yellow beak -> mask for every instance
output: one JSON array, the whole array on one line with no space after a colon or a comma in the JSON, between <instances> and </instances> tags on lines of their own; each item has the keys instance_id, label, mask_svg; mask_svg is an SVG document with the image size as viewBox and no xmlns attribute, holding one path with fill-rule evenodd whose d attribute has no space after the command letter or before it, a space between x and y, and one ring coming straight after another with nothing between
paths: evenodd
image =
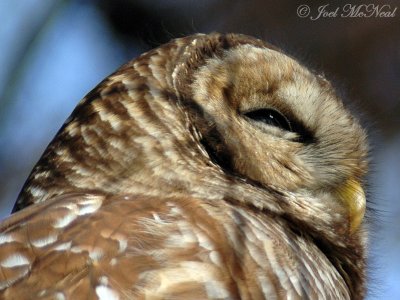
<instances>
[{"instance_id":1,"label":"yellow beak","mask_svg":"<svg viewBox=\"0 0 400 300\"><path fill-rule=\"evenodd\" d=\"M362 222L365 213L366 205L366 199L364 191L361 186L359 182L351 178L350 177L337 191L338 198L339 198L345 206L348 212L349 223L350 233L354 233L359 227Z\"/></svg>"}]
</instances>

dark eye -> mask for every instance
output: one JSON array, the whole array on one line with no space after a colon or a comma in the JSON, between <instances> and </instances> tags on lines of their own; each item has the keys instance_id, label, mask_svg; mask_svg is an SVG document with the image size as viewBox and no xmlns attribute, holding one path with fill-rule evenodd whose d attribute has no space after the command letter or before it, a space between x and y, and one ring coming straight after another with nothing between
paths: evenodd
<instances>
[{"instance_id":1,"label":"dark eye","mask_svg":"<svg viewBox=\"0 0 400 300\"><path fill-rule=\"evenodd\" d=\"M260 109L258 110L253 111L246 113L245 112L245 116L256 121L266 123L264 124L272 125L287 131L293 131L290 123L287 118L277 111L272 109Z\"/></svg>"}]
</instances>

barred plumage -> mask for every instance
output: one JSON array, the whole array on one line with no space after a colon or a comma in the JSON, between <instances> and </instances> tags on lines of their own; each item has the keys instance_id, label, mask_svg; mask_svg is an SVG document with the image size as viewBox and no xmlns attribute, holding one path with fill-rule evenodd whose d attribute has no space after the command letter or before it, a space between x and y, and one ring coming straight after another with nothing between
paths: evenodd
<instances>
[{"instance_id":1,"label":"barred plumage","mask_svg":"<svg viewBox=\"0 0 400 300\"><path fill-rule=\"evenodd\" d=\"M356 120L345 108L326 79L309 71L277 49L259 40L241 35L201 34L174 40L131 61L107 78L82 100L51 143L27 180L16 205L16 210L25 208L2 223L0 239L0 292L4 299L77 299L81 298L116 299L146 298L151 299L263 299L360 299L364 297L366 233L362 222L365 206L365 197L361 186L367 167L366 135Z\"/></svg>"}]
</instances>

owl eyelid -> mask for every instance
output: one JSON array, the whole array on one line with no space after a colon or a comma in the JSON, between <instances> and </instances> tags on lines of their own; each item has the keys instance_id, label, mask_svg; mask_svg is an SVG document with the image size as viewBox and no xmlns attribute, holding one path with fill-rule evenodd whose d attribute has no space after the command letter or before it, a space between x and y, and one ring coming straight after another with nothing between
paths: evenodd
<instances>
[{"instance_id":1,"label":"owl eyelid","mask_svg":"<svg viewBox=\"0 0 400 300\"><path fill-rule=\"evenodd\" d=\"M292 128L291 123L287 117L286 117L276 109L266 108L261 108L263 109L258 109L244 113L245 116L257 122L261 122L265 124L279 128L285 131L287 131L294 132Z\"/></svg>"},{"instance_id":2,"label":"owl eyelid","mask_svg":"<svg viewBox=\"0 0 400 300\"><path fill-rule=\"evenodd\" d=\"M311 131L298 121L288 118L277 110L272 108L262 108L246 112L242 115L252 120L257 122L261 122L267 125L276 127L284 131L296 133L299 136L293 140L293 141L305 144L315 143L317 141ZM271 114L274 118L268 118Z\"/></svg>"}]
</instances>

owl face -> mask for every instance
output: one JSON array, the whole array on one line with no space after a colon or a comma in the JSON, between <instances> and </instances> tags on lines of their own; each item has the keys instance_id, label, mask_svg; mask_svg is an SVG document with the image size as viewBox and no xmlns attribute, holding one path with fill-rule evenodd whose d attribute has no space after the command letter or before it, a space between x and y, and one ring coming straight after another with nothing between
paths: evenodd
<instances>
[{"instance_id":1,"label":"owl face","mask_svg":"<svg viewBox=\"0 0 400 300\"><path fill-rule=\"evenodd\" d=\"M273 49L256 47L252 45L243 45L223 53L218 57L211 58L195 72L194 80L191 86L194 101L202 108L202 118L208 120L208 124L202 127L203 135L214 137L208 144L216 159L230 171L261 184L281 190L297 192L301 191L319 198L326 206L349 216L352 230L356 229L361 221L365 210L365 197L361 186L363 177L367 169L367 150L366 135L358 123L345 108L327 80L314 74L289 57Z\"/></svg>"}]
</instances>

